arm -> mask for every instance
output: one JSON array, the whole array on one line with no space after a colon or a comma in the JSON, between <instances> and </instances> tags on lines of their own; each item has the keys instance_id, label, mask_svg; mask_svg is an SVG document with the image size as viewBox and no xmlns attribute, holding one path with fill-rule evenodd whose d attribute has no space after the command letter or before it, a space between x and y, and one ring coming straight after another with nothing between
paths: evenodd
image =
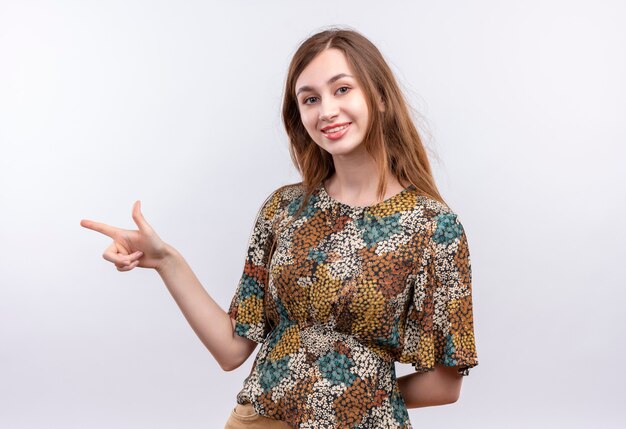
<instances>
[{"instance_id":1,"label":"arm","mask_svg":"<svg viewBox=\"0 0 626 429\"><path fill-rule=\"evenodd\" d=\"M256 347L257 343L234 333L235 322L212 298L203 287L181 254L172 247L167 245L167 256L156 270L164 282L167 288L195 333L214 357L222 369L226 371L234 370L247 360Z\"/></svg>"},{"instance_id":2,"label":"arm","mask_svg":"<svg viewBox=\"0 0 626 429\"><path fill-rule=\"evenodd\" d=\"M449 404L456 402L459 397L462 383L463 375L458 374L456 365L451 367L435 364L433 371L422 373L415 373L404 376L397 379L399 388L407 408L413 408L433 406Z\"/></svg>"},{"instance_id":3,"label":"arm","mask_svg":"<svg viewBox=\"0 0 626 429\"><path fill-rule=\"evenodd\" d=\"M419 368L434 368L430 371L412 374L398 379L398 384L408 408L413 408L454 403L459 399L463 376L467 374L468 370L478 364L475 343L473 324L471 269L467 239L463 227L455 213L447 212L437 216L432 229L433 233L430 238L429 254L425 254L415 286L414 300L407 321L410 334L405 336L405 342L401 361L414 363Z\"/></svg>"},{"instance_id":4,"label":"arm","mask_svg":"<svg viewBox=\"0 0 626 429\"><path fill-rule=\"evenodd\" d=\"M138 230L126 230L85 219L81 220L81 226L94 230L108 236L114 240L107 248L103 254L104 259L114 263L119 271L126 272L138 267L155 269L158 273L194 331L222 368L228 371L239 367L252 353L257 343L234 333L235 321L210 297L180 253L164 242L147 222L141 213L139 200L133 206L133 219L139 228Z\"/></svg>"}]
</instances>

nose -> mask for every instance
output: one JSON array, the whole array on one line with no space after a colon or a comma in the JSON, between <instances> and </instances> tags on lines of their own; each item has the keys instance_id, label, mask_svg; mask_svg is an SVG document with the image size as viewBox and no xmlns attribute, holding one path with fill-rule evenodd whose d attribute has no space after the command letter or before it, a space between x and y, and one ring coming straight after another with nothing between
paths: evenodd
<instances>
[{"instance_id":1,"label":"nose","mask_svg":"<svg viewBox=\"0 0 626 429\"><path fill-rule=\"evenodd\" d=\"M329 121L338 116L339 110L337 104L332 101L322 101L320 104L319 121Z\"/></svg>"}]
</instances>

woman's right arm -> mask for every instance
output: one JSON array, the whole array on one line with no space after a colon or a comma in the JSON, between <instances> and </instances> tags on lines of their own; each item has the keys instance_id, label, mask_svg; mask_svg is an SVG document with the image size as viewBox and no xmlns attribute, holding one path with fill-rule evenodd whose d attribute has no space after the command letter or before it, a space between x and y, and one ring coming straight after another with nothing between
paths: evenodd
<instances>
[{"instance_id":1,"label":"woman's right arm","mask_svg":"<svg viewBox=\"0 0 626 429\"><path fill-rule=\"evenodd\" d=\"M235 321L212 298L203 287L181 254L175 249L163 241L145 219L140 209L140 202L138 201L133 205L132 217L139 230L126 230L90 220L81 220L81 226L101 233L110 237L114 240L103 253L104 259L113 263L119 271L129 271L137 267L155 269L160 276L193 330L224 370L229 371L235 369L245 362L258 343L235 334Z\"/></svg>"},{"instance_id":2,"label":"woman's right arm","mask_svg":"<svg viewBox=\"0 0 626 429\"><path fill-rule=\"evenodd\" d=\"M182 255L173 247L166 245L167 250L162 262L156 269L172 296L195 333L225 371L229 371L235 369L245 362L256 347L257 343L253 341L235 334L235 322L212 298L203 287Z\"/></svg>"}]
</instances>

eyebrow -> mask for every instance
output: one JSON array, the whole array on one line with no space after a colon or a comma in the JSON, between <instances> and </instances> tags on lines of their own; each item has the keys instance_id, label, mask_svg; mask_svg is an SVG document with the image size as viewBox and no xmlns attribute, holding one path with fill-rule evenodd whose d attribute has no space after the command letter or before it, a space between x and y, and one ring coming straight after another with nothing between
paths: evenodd
<instances>
[{"instance_id":1,"label":"eyebrow","mask_svg":"<svg viewBox=\"0 0 626 429\"><path fill-rule=\"evenodd\" d=\"M345 73L341 73L334 76L327 81L327 84L331 84L340 79L344 77L348 77L352 78L354 77L350 75ZM301 92L306 91L310 91L314 88L305 85L299 88L296 93L296 98Z\"/></svg>"}]
</instances>

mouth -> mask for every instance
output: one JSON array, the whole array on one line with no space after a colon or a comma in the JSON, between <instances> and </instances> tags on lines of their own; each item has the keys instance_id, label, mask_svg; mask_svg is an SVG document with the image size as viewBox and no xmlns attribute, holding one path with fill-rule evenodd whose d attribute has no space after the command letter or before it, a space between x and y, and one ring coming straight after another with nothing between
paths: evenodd
<instances>
[{"instance_id":1,"label":"mouth","mask_svg":"<svg viewBox=\"0 0 626 429\"><path fill-rule=\"evenodd\" d=\"M335 133L342 130L346 128L352 123L349 122L345 122L347 123L336 124L330 125L321 129L322 132L326 134L330 134Z\"/></svg>"},{"instance_id":2,"label":"mouth","mask_svg":"<svg viewBox=\"0 0 626 429\"><path fill-rule=\"evenodd\" d=\"M344 136L343 135L347 133L350 126L352 122L345 122L347 123L329 125L320 130L326 139L333 140L337 140Z\"/></svg>"},{"instance_id":3,"label":"mouth","mask_svg":"<svg viewBox=\"0 0 626 429\"><path fill-rule=\"evenodd\" d=\"M329 125L321 129L322 133L329 137L333 138L334 137L339 137L344 134L342 133L353 123L351 122L345 122L341 124L335 124Z\"/></svg>"}]
</instances>

